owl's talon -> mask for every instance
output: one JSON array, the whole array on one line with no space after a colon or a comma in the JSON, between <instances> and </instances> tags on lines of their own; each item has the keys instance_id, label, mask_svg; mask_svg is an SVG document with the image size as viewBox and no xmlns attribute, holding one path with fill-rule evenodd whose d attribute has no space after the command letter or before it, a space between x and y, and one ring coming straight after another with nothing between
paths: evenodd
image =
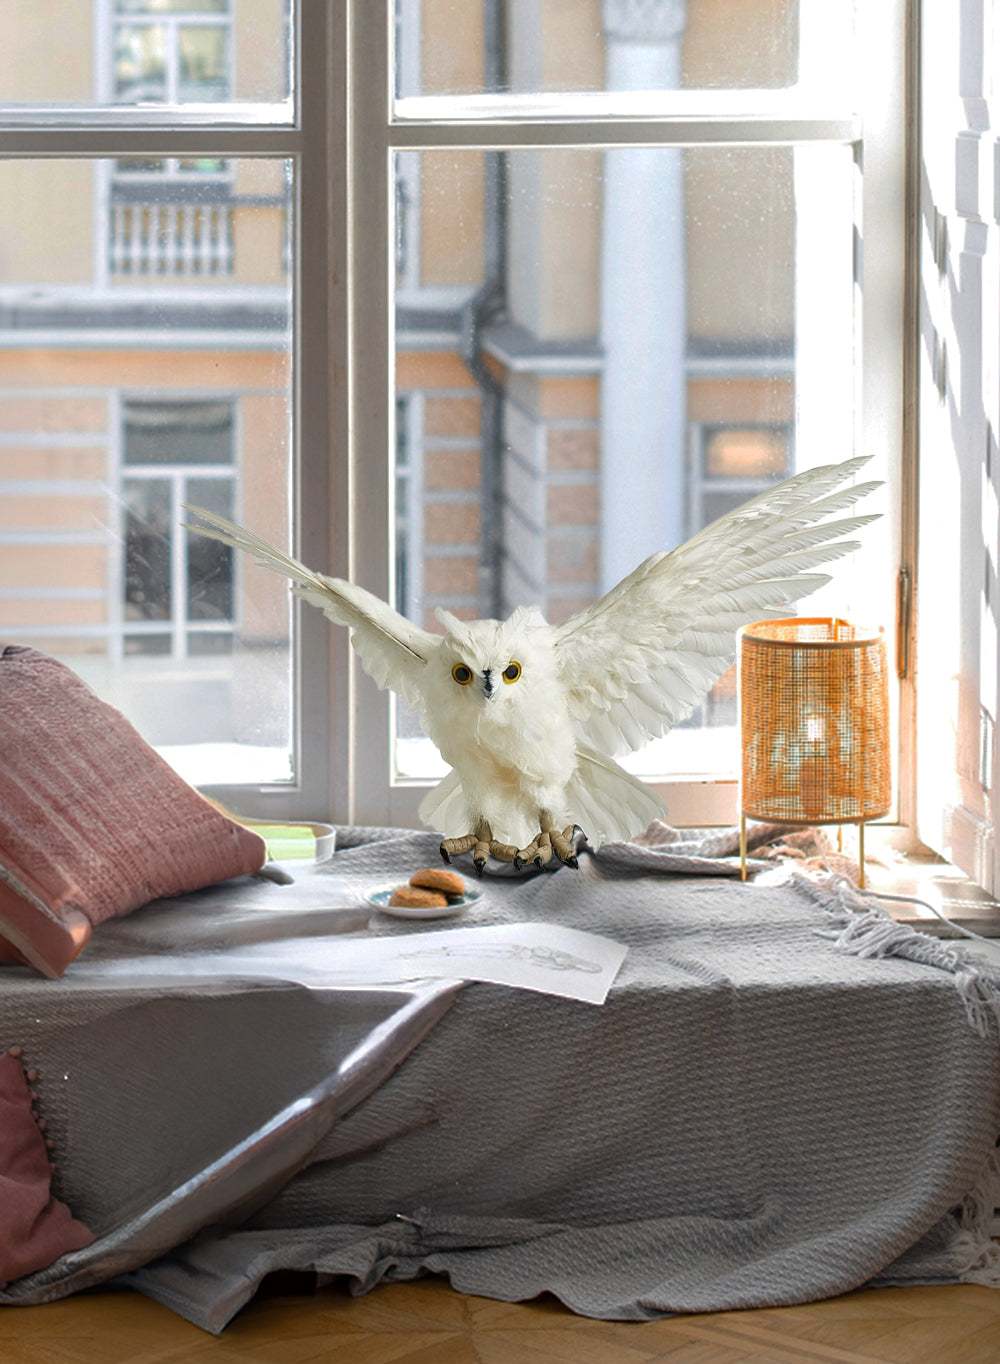
<instances>
[{"instance_id":1,"label":"owl's talon","mask_svg":"<svg viewBox=\"0 0 1000 1364\"><path fill-rule=\"evenodd\" d=\"M442 841L439 848L440 855L446 863L450 863L451 858L463 854L475 846L477 842L477 836L472 833L459 838L447 838Z\"/></svg>"},{"instance_id":2,"label":"owl's talon","mask_svg":"<svg viewBox=\"0 0 1000 1364\"><path fill-rule=\"evenodd\" d=\"M549 831L553 847L561 862L565 865L578 869L578 863L574 851L572 841L575 826L569 825L561 832L553 828Z\"/></svg>"},{"instance_id":3,"label":"owl's talon","mask_svg":"<svg viewBox=\"0 0 1000 1364\"><path fill-rule=\"evenodd\" d=\"M490 826L483 821L474 832L460 837L443 839L439 846L440 855L447 864L451 859L469 851L473 850L473 862L477 875L482 876L491 859L511 863L519 872L529 861L542 868L551 858L553 849L549 830L542 830L528 847L520 849L513 845L504 843L494 838Z\"/></svg>"}]
</instances>

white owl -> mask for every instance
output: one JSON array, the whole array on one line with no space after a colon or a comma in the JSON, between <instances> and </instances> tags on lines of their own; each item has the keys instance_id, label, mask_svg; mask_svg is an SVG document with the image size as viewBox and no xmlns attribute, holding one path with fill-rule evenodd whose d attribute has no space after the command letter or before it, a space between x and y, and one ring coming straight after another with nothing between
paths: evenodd
<instances>
[{"instance_id":1,"label":"white owl","mask_svg":"<svg viewBox=\"0 0 1000 1364\"><path fill-rule=\"evenodd\" d=\"M421 819L444 834L440 852L445 859L470 851L480 874L491 856L517 864L558 859L574 866L573 826L583 829L592 845L629 838L666 813L656 794L612 759L664 734L696 705L735 658L737 629L752 620L786 613L789 605L830 580L811 570L859 547L848 537L876 516L834 517L881 484L872 482L842 487L868 460L859 458L799 473L726 515L671 552L653 554L597 602L553 627L534 609L519 608L507 619L464 622L439 609L444 636L420 628L360 586L313 572L265 541L213 513L191 507L210 526L190 528L252 554L258 563L291 579L295 593L350 630L363 666L381 688L390 688L421 713L421 724L452 769L420 806Z\"/></svg>"}]
</instances>

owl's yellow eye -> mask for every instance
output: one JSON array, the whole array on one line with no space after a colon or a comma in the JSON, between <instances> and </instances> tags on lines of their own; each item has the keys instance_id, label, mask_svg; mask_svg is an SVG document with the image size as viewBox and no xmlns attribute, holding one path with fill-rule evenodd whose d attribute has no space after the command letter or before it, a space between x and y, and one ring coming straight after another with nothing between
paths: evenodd
<instances>
[{"instance_id":1,"label":"owl's yellow eye","mask_svg":"<svg viewBox=\"0 0 1000 1364\"><path fill-rule=\"evenodd\" d=\"M520 676L522 671L521 666L518 662L512 660L503 671L502 675L505 682L512 683L516 681Z\"/></svg>"},{"instance_id":2,"label":"owl's yellow eye","mask_svg":"<svg viewBox=\"0 0 1000 1364\"><path fill-rule=\"evenodd\" d=\"M455 682L462 686L466 686L472 681L473 675L470 669L463 664L458 663L451 669L451 674Z\"/></svg>"}]
</instances>

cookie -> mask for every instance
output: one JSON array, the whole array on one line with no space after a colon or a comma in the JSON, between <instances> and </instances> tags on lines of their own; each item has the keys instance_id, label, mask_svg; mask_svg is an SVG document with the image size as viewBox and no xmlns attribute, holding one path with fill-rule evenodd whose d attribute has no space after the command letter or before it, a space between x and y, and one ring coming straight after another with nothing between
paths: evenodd
<instances>
[{"instance_id":1,"label":"cookie","mask_svg":"<svg viewBox=\"0 0 1000 1364\"><path fill-rule=\"evenodd\" d=\"M458 874L437 868L417 870L410 878L411 886L439 892L448 897L459 897L464 895L466 888L463 880Z\"/></svg>"},{"instance_id":2,"label":"cookie","mask_svg":"<svg viewBox=\"0 0 1000 1364\"><path fill-rule=\"evenodd\" d=\"M389 905L408 908L445 908L449 904L446 896L441 892L413 887L412 885L406 885L396 888L389 900Z\"/></svg>"}]
</instances>

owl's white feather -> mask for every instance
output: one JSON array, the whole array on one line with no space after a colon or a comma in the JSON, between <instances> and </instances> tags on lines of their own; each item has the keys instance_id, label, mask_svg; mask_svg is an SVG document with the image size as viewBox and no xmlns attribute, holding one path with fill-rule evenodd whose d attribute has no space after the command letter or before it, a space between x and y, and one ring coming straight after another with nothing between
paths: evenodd
<instances>
[{"instance_id":1,"label":"owl's white feather","mask_svg":"<svg viewBox=\"0 0 1000 1364\"><path fill-rule=\"evenodd\" d=\"M329 577L309 569L261 537L204 508L189 506L208 526L188 525L188 529L250 554L258 564L290 579L293 593L321 609L330 620L350 627L352 643L365 669L380 688L393 690L414 707L420 703L425 663L440 643L440 637L416 626L375 595L343 579Z\"/></svg>"},{"instance_id":2,"label":"owl's white feather","mask_svg":"<svg viewBox=\"0 0 1000 1364\"><path fill-rule=\"evenodd\" d=\"M593 844L628 838L667 813L653 792L612 760L665 733L697 704L735 657L737 629L755 619L787 613L791 604L830 580L815 569L859 547L851 537L875 516L838 516L880 484L873 482L845 486L867 461L856 459L799 473L728 514L673 551L653 555L598 601L558 626L547 625L535 609L518 608L507 620L461 621L442 611L443 637L413 625L377 597L345 581L315 573L258 537L215 514L191 507L209 525L190 528L249 553L262 565L291 579L294 592L349 628L362 664L380 686L392 689L421 712L422 725L452 769L421 805L421 818L453 840L487 825L494 840L521 850L538 836L540 819L554 825L579 824Z\"/></svg>"},{"instance_id":3,"label":"owl's white feather","mask_svg":"<svg viewBox=\"0 0 1000 1364\"><path fill-rule=\"evenodd\" d=\"M651 556L606 595L556 628L554 646L570 712L594 747L607 754L626 753L663 734L692 709L735 659L737 630L752 620L785 614L792 604L830 581L829 575L809 571L859 548L849 537L876 518L873 514L826 521L881 485L876 481L835 490L868 462L860 458L807 470L774 487L715 522L676 550Z\"/></svg>"}]
</instances>

